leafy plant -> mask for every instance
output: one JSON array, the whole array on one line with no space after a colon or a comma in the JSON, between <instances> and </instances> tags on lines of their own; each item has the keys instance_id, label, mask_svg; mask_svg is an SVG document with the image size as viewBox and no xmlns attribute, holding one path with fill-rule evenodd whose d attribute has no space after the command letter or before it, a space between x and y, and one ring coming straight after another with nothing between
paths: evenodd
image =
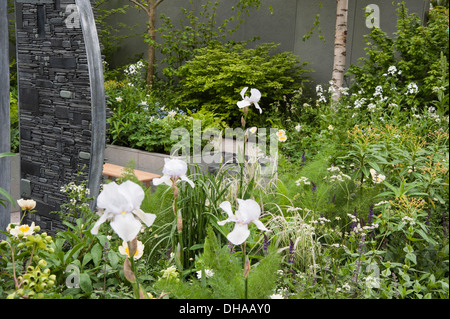
<instances>
[{"instance_id":1,"label":"leafy plant","mask_svg":"<svg viewBox=\"0 0 450 319\"><path fill-rule=\"evenodd\" d=\"M374 93L376 86L382 85L384 92L388 92L388 83L382 80L387 78L389 67L396 66L399 71L395 84L400 90L412 82L421 84L421 90L415 97L418 104L424 105L434 99L433 88L442 86L443 83L448 83L448 69L441 68L441 53L448 60L449 56L448 31L448 23L445 12L441 10L431 10L430 19L424 26L416 15L409 14L404 3L399 3L397 11L397 31L392 39L379 28L373 28L370 34L365 38L367 45L366 49L367 57L360 58L360 64L350 66L349 73L354 79L351 86L357 91L362 88L367 93ZM447 81L442 82L442 75Z\"/></svg>"},{"instance_id":2,"label":"leafy plant","mask_svg":"<svg viewBox=\"0 0 450 319\"><path fill-rule=\"evenodd\" d=\"M214 112L227 118L228 124L232 127L239 125L240 113L235 102L240 99L240 91L245 87L254 87L261 91L263 96L260 103L265 111L260 115L249 113L249 125L256 125L271 117L271 113L267 111L267 106L276 101L283 101L284 96L288 96L304 84L306 80L303 75L307 72L303 69L305 63L301 64L295 56L287 52L272 54L272 52L277 46L273 44L262 44L253 49L246 49L242 44L230 45L216 45L198 49L195 57L187 62L180 70L180 75L182 79L180 83L180 95L177 102L183 110L197 110L202 109ZM285 111L280 105L279 112Z\"/></svg>"}]
</instances>

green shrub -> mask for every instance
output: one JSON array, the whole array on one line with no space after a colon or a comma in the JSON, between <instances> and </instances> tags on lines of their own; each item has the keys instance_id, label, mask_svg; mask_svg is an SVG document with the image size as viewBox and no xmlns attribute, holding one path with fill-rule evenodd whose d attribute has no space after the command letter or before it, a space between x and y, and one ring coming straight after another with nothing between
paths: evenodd
<instances>
[{"instance_id":1,"label":"green shrub","mask_svg":"<svg viewBox=\"0 0 450 319\"><path fill-rule=\"evenodd\" d=\"M275 115L267 112L268 106L277 101L283 101L288 96L301 87L306 80L304 76L304 69L305 63L300 63L298 58L290 53L285 52L273 54L273 50L278 46L273 44L262 44L253 49L246 48L241 44L234 45L216 45L198 49L194 58L181 67L180 72L181 78L178 105L185 110L195 110L204 109L227 117L230 127L241 126L239 121L241 113L235 102L241 100L240 91L245 87L257 88L263 94L260 103L263 109L262 118L250 108L249 117L249 123L256 126L263 119ZM283 109L278 108L281 114Z\"/></svg>"},{"instance_id":2,"label":"green shrub","mask_svg":"<svg viewBox=\"0 0 450 319\"><path fill-rule=\"evenodd\" d=\"M393 85L400 91L406 88L412 82L422 87L415 98L417 103L422 105L436 98L436 87L443 87L448 86L448 68L442 68L442 54L448 62L449 55L448 10L439 9L430 11L428 24L423 25L419 17L413 14L409 14L403 3L398 6L397 29L394 38L390 38L385 32L375 27L365 39L367 56L360 59L360 64L350 66L349 73L353 78L353 91L363 90L369 94L374 93L377 86L383 87L383 92L388 92ZM388 69L393 66L397 67L395 83L390 82L390 73Z\"/></svg>"}]
</instances>

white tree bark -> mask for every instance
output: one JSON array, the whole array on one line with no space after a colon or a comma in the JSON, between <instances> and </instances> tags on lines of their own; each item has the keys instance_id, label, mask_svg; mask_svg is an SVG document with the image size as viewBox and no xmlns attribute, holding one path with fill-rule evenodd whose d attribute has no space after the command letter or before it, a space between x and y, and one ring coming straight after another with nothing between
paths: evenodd
<instances>
[{"instance_id":1,"label":"white tree bark","mask_svg":"<svg viewBox=\"0 0 450 319\"><path fill-rule=\"evenodd\" d=\"M335 33L334 55L334 59L332 77L334 92L332 100L337 101L341 97L341 93L340 88L342 88L344 80L344 75L346 64L347 21L348 11L348 0L337 0L336 24Z\"/></svg>"}]
</instances>

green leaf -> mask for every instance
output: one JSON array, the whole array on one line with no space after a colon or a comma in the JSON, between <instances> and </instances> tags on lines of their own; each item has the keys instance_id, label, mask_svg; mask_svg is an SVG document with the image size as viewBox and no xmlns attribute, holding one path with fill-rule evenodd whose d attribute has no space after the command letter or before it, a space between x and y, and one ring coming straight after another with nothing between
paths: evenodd
<instances>
[{"instance_id":1,"label":"green leaf","mask_svg":"<svg viewBox=\"0 0 450 319\"><path fill-rule=\"evenodd\" d=\"M191 246L190 249L191 250L203 249L204 245L205 244L195 244Z\"/></svg>"},{"instance_id":2,"label":"green leaf","mask_svg":"<svg viewBox=\"0 0 450 319\"><path fill-rule=\"evenodd\" d=\"M93 290L92 286L92 282L89 275L86 273L81 273L80 276L80 287L84 292L88 293L92 291Z\"/></svg>"},{"instance_id":3,"label":"green leaf","mask_svg":"<svg viewBox=\"0 0 450 319\"><path fill-rule=\"evenodd\" d=\"M14 153L7 152L5 153L0 153L0 158L12 156L16 156L18 154Z\"/></svg>"},{"instance_id":4,"label":"green leaf","mask_svg":"<svg viewBox=\"0 0 450 319\"><path fill-rule=\"evenodd\" d=\"M2 196L6 198L12 205L15 205L14 200L14 199L7 191L0 187L0 196Z\"/></svg>"},{"instance_id":5,"label":"green leaf","mask_svg":"<svg viewBox=\"0 0 450 319\"><path fill-rule=\"evenodd\" d=\"M92 255L89 253L88 253L84 255L82 262L82 266L84 267L88 262L92 260Z\"/></svg>"},{"instance_id":6,"label":"green leaf","mask_svg":"<svg viewBox=\"0 0 450 319\"><path fill-rule=\"evenodd\" d=\"M421 237L427 241L427 242L432 244L433 245L437 245L437 242L432 239L433 238L428 237L428 235L421 229L417 229L416 232L421 235Z\"/></svg>"},{"instance_id":7,"label":"green leaf","mask_svg":"<svg viewBox=\"0 0 450 319\"><path fill-rule=\"evenodd\" d=\"M417 263L416 255L412 253L408 253L408 255L407 253L405 257L408 261L409 259L415 266Z\"/></svg>"},{"instance_id":8,"label":"green leaf","mask_svg":"<svg viewBox=\"0 0 450 319\"><path fill-rule=\"evenodd\" d=\"M72 256L80 251L85 245L85 244L86 243L82 242L76 245L65 254L63 262L66 264Z\"/></svg>"},{"instance_id":9,"label":"green leaf","mask_svg":"<svg viewBox=\"0 0 450 319\"><path fill-rule=\"evenodd\" d=\"M98 242L96 245L95 244L91 250L91 253L93 261L96 267L97 266L98 266L101 260L102 256L103 250L100 244Z\"/></svg>"},{"instance_id":10,"label":"green leaf","mask_svg":"<svg viewBox=\"0 0 450 319\"><path fill-rule=\"evenodd\" d=\"M120 260L119 257L116 252L112 252L112 251L108 253L108 257L110 264L113 268L117 268L118 265Z\"/></svg>"}]
</instances>

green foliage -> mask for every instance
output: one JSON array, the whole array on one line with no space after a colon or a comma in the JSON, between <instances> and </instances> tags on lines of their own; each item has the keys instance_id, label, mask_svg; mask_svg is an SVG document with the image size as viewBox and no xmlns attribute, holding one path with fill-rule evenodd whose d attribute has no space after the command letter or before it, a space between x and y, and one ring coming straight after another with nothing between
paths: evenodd
<instances>
[{"instance_id":1,"label":"green foliage","mask_svg":"<svg viewBox=\"0 0 450 319\"><path fill-rule=\"evenodd\" d=\"M192 59L195 55L195 50L199 48L206 47L224 41L231 35L236 32L243 22L243 16L245 12L248 16L252 9L258 9L260 5L260 0L239 0L236 7L232 7L233 14L222 21L217 21L217 12L220 8L221 3L217 1L213 2L209 1L202 5L200 11L196 12L194 8L193 0L189 0L190 9L180 8L182 16L177 23L172 22L171 18L163 14L160 17L161 21L161 26L156 31L160 36L163 41L159 43L153 39L151 39L149 34L146 35L146 41L160 51L164 57L158 64L163 65L162 72L171 85L179 79L180 73L179 68L187 61Z\"/></svg>"},{"instance_id":2,"label":"green foliage","mask_svg":"<svg viewBox=\"0 0 450 319\"><path fill-rule=\"evenodd\" d=\"M388 70L390 66L396 66L399 71L395 84L400 91L412 82L421 85L421 90L415 97L417 104L427 104L435 98L434 87L448 87L448 68L442 68L441 53L448 62L449 56L448 13L442 10L431 10L429 16L429 21L424 26L416 15L409 14L404 4L398 4L397 29L393 39L379 28L374 28L365 40L367 44L366 51L367 57L360 58L360 64L350 66L349 73L352 77L354 91L363 89L368 94L374 93L377 86L381 85L386 93L391 86L388 80L389 76Z\"/></svg>"},{"instance_id":3,"label":"green foliage","mask_svg":"<svg viewBox=\"0 0 450 319\"><path fill-rule=\"evenodd\" d=\"M238 253L232 254L228 246L222 246L209 225L208 233L203 246L203 254L196 259L197 268L201 278L192 278L192 281L170 280L162 278L156 283L156 287L160 290L165 291L170 291L170 296L174 298L201 298L228 299L243 298L244 294L244 283L242 259L242 254ZM249 298L254 299L264 299L269 297L273 292L275 288L280 261L280 255L272 251L266 255L258 257L259 261L254 264L250 271L248 282ZM212 271L212 275L208 276L206 270Z\"/></svg>"},{"instance_id":4,"label":"green foliage","mask_svg":"<svg viewBox=\"0 0 450 319\"><path fill-rule=\"evenodd\" d=\"M17 80L17 73L16 62L14 59L10 64L10 129L11 127L10 134L11 152L17 153L19 150L19 114L18 103Z\"/></svg>"},{"instance_id":5,"label":"green foliage","mask_svg":"<svg viewBox=\"0 0 450 319\"><path fill-rule=\"evenodd\" d=\"M47 253L55 252L52 247L53 239L45 233L39 234L31 234L27 236L22 236L19 230L19 235L15 236L7 232L7 240L0 243L0 264L2 267L1 277L4 282L3 286L0 292L7 294L7 299L22 298L42 298L47 294L54 292L55 288L56 275L52 273L52 269L48 263ZM12 230L19 225L11 225Z\"/></svg>"},{"instance_id":6,"label":"green foliage","mask_svg":"<svg viewBox=\"0 0 450 319\"><path fill-rule=\"evenodd\" d=\"M203 129L210 127L225 128L227 115L241 116L236 106L242 86L256 87L266 94L261 101L266 118L256 117L251 107L251 120L285 129L287 140L281 144L277 175L266 177L257 173L261 167L247 163L236 169L226 165L213 174L203 172L195 165L188 173L196 188L179 182L177 202L173 207L173 188L164 185L147 189L140 209L157 214L156 222L137 236L145 245L143 258L132 267L141 287L160 298L290 298L356 298L449 299L449 270L448 213L449 209L448 124L448 44L442 43L446 38L445 11L432 9L429 23L423 26L400 5L397 37L391 40L379 30L373 30L366 60L352 69L356 80L350 89L342 88L343 97L336 103L329 103L333 90L326 85L317 85L315 94L299 87L304 82L289 82L295 72L285 67L283 74L269 71L292 60L286 56L271 55L272 44L247 50L241 45L208 46L196 51L201 53L179 70L186 72L180 86L187 88L182 99L188 111L173 109L157 95L144 89L144 64L138 63L124 67L124 76L107 82L108 102L114 114L110 122L110 137L114 143L151 150L166 150L172 145L169 132L178 126L192 132L193 120L201 120ZM89 208L90 198L83 181L62 187L68 199L59 213L66 228L52 237L35 229L33 234L15 236L16 226L11 225L5 233L7 240L0 242L0 296L14 298L133 298L133 287L124 275L124 256L117 250L122 241L110 229L94 237L90 230L98 217ZM226 199L235 207L238 192L245 198L252 198L261 205L260 221L271 231L263 234L250 225L250 234L244 245L232 246L225 238L234 225L219 226L217 220L223 220L225 213L219 206ZM129 162L126 172L118 181L131 180L137 182ZM244 276L246 256L249 261L248 280ZM188 78L197 86L189 86ZM203 74L201 68L211 68Z\"/></svg>"},{"instance_id":7,"label":"green foliage","mask_svg":"<svg viewBox=\"0 0 450 319\"><path fill-rule=\"evenodd\" d=\"M245 87L254 87L261 91L263 96L260 102L264 109L262 116L250 110L249 117L249 125L257 125L273 115L266 108L273 102L283 100L284 96L289 96L306 82L303 76L306 71L302 68L305 64L300 64L295 56L287 52L272 54L277 45L271 44L260 45L253 49L247 49L241 44L235 45L215 45L197 50L194 58L181 67L180 72L182 79L180 83L181 90L178 103L182 109L196 110L203 109L225 116L232 127L238 125L241 113L235 102L241 100L240 91ZM280 107L279 112L285 111Z\"/></svg>"}]
</instances>

